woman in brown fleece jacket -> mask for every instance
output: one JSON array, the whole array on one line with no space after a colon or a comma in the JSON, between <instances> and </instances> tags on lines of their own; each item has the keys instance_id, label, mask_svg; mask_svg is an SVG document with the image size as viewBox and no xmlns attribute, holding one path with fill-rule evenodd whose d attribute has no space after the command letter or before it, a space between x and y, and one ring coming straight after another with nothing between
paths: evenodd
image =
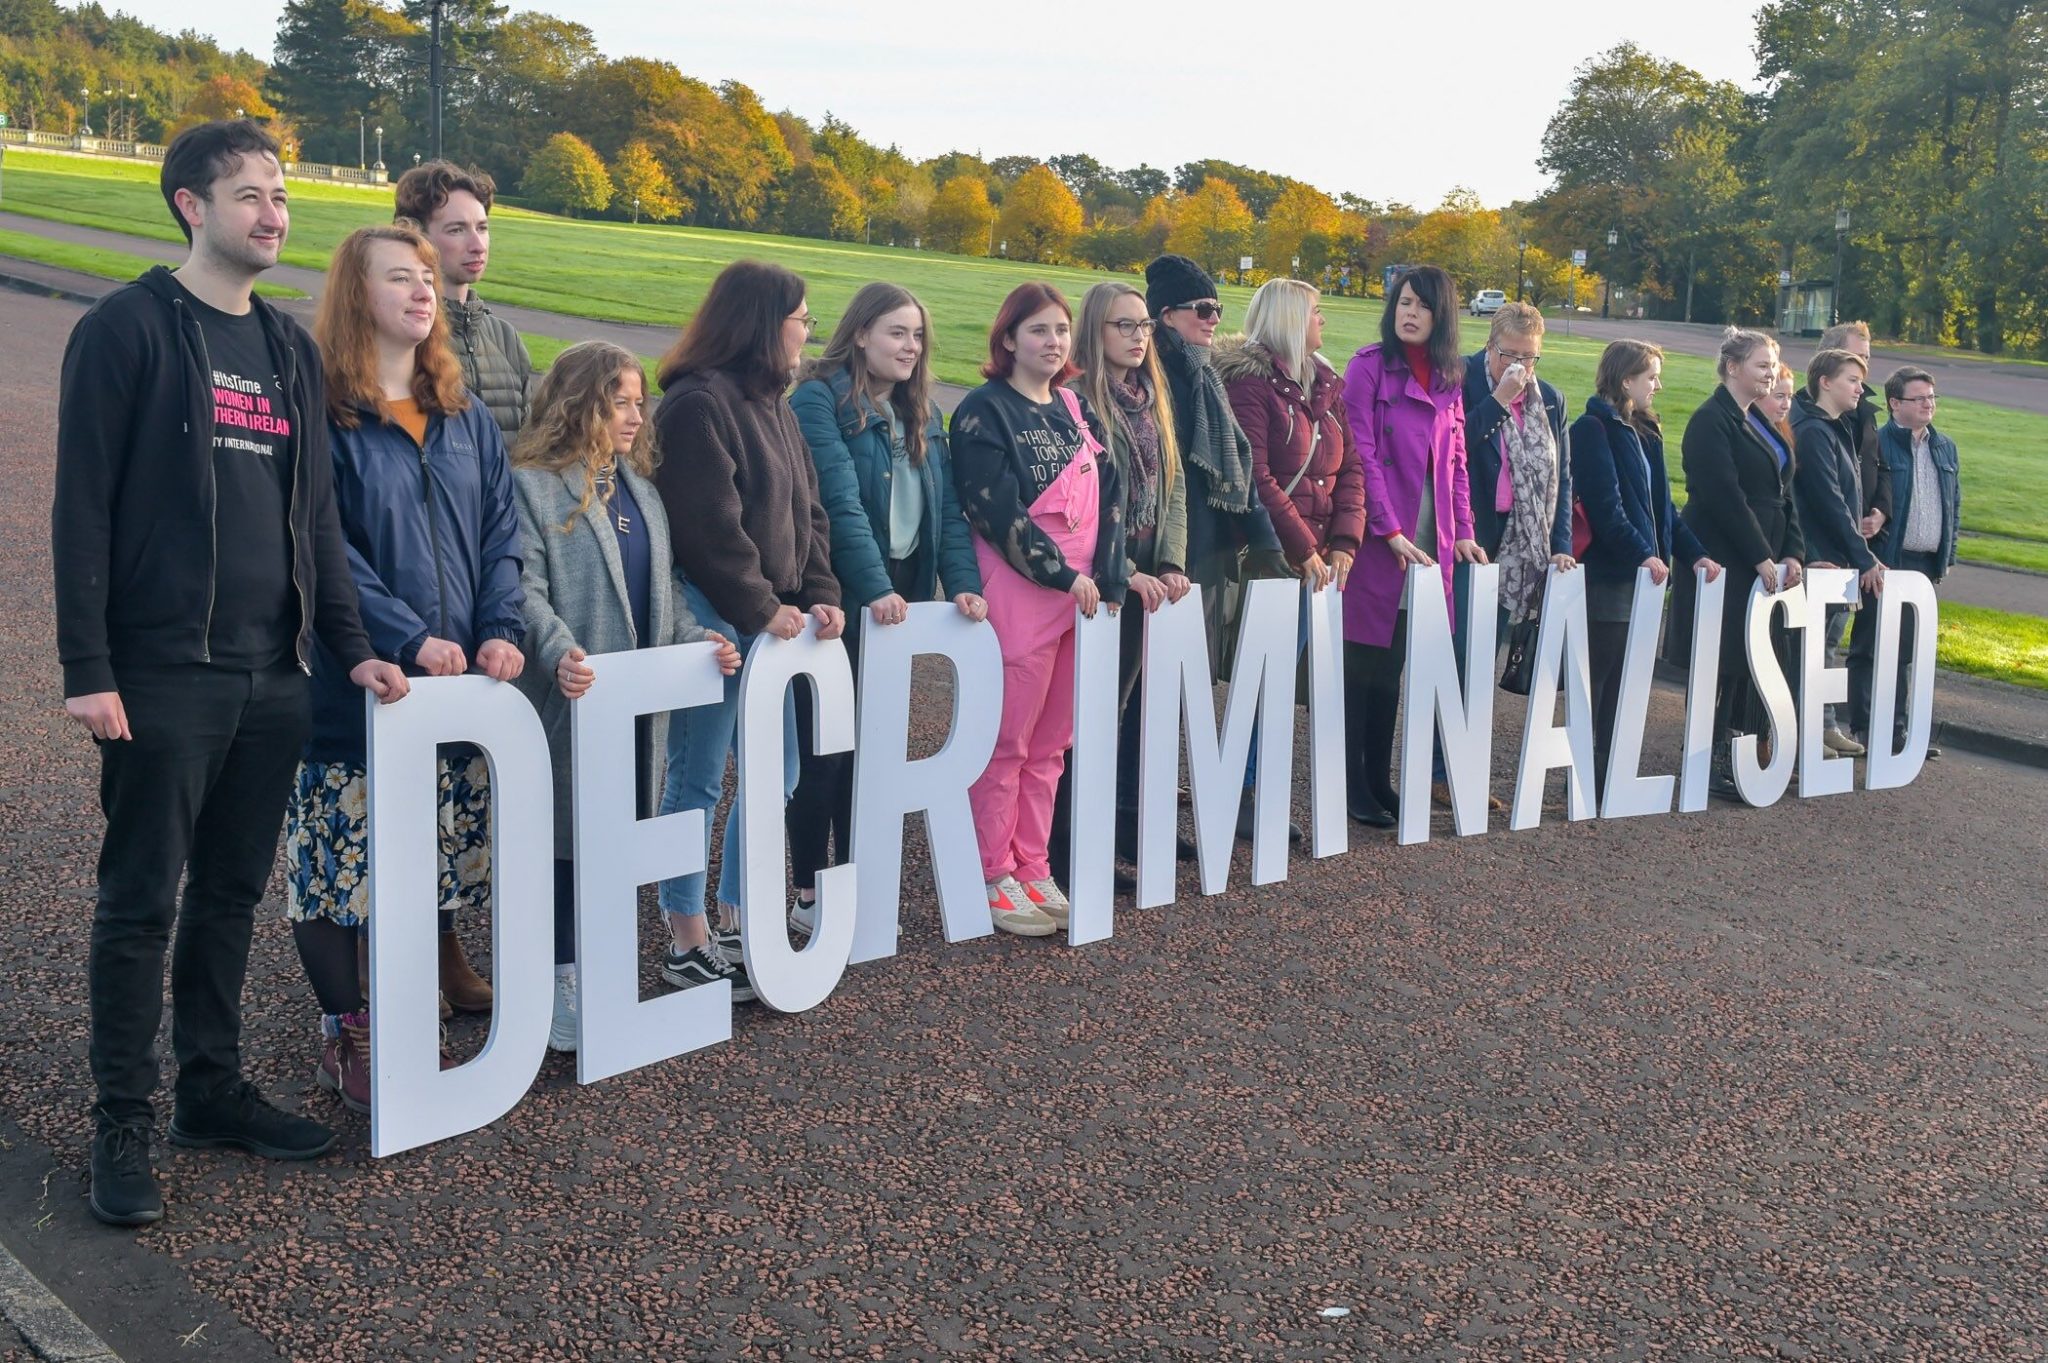
<instances>
[{"instance_id":1,"label":"woman in brown fleece jacket","mask_svg":"<svg viewBox=\"0 0 2048 1363\"><path fill-rule=\"evenodd\" d=\"M732 639L744 655L757 635L794 639L814 617L821 639L837 638L845 624L830 563L830 532L806 444L784 395L813 328L802 278L778 266L741 260L717 277L699 310L660 365L659 379L664 393L655 421L664 458L654 478L671 526L675 570L690 610L704 627ZM703 871L663 881L658 894L673 937L662 975L680 988L729 979L737 1002L755 997L742 964L738 867L744 841L738 807L727 821L718 891L719 923L706 932ZM692 808L704 810L706 843L735 737L740 677L727 677L723 702L678 712L671 720L661 814ZM784 697L784 797L797 782L798 758L793 705ZM786 930L779 913L766 926Z\"/></svg>"}]
</instances>

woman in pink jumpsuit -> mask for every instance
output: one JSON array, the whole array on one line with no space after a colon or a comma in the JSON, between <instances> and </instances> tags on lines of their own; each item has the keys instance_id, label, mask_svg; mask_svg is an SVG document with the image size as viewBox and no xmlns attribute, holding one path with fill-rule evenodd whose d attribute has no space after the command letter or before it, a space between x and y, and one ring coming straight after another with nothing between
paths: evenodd
<instances>
[{"instance_id":1,"label":"woman in pink jumpsuit","mask_svg":"<svg viewBox=\"0 0 2048 1363\"><path fill-rule=\"evenodd\" d=\"M1024 936L1048 936L1068 921L1068 905L1050 872L1048 855L1054 798L1073 730L1074 615L1123 600L1122 549L1122 497L1093 417L1082 398L1056 386L1072 375L1072 316L1064 297L1047 284L1020 285L1005 301L992 329L986 383L963 399L950 426L954 475L960 503L972 528L988 611L1005 659L1002 713L994 754L969 794L979 838L992 920L998 929Z\"/></svg>"}]
</instances>

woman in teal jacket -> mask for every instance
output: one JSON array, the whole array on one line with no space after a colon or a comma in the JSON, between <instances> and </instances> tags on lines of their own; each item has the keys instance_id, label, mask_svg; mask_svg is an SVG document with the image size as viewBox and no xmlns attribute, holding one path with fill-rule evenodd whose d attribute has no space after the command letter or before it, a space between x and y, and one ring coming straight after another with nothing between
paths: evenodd
<instances>
[{"instance_id":1,"label":"woman in teal jacket","mask_svg":"<svg viewBox=\"0 0 2048 1363\"><path fill-rule=\"evenodd\" d=\"M941 586L965 616L978 621L987 615L978 564L955 492L942 414L930 395L929 318L921 303L905 289L879 281L865 286L852 299L821 357L806 368L790 401L817 468L820 498L830 520L832 565L848 617L847 648L857 668L860 628L901 623L911 603L935 600ZM850 856L852 755L812 753L807 691L798 688L801 778L786 812L797 898L790 921L801 932L812 925L815 873Z\"/></svg>"}]
</instances>

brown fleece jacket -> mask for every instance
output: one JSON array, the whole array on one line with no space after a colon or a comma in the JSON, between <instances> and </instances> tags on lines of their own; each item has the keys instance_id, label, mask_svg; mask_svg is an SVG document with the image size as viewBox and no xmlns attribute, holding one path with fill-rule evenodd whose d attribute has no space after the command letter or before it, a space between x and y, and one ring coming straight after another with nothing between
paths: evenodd
<instances>
[{"instance_id":1,"label":"brown fleece jacket","mask_svg":"<svg viewBox=\"0 0 2048 1363\"><path fill-rule=\"evenodd\" d=\"M830 527L819 497L815 468L792 410L781 397L752 398L724 371L710 370L680 375L666 388L655 417L663 457L655 478L670 525L675 565L700 589L721 617L745 635L764 631L782 605L839 605L839 588L830 566Z\"/></svg>"}]
</instances>

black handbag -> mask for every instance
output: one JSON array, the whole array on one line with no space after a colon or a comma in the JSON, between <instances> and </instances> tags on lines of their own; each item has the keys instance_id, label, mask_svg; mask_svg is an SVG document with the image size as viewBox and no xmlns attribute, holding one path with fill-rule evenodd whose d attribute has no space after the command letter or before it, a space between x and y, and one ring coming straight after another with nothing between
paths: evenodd
<instances>
[{"instance_id":1,"label":"black handbag","mask_svg":"<svg viewBox=\"0 0 2048 1363\"><path fill-rule=\"evenodd\" d=\"M1514 694L1527 696L1531 689L1540 622L1535 616L1511 626L1508 638L1507 658L1499 683L1500 689Z\"/></svg>"}]
</instances>

